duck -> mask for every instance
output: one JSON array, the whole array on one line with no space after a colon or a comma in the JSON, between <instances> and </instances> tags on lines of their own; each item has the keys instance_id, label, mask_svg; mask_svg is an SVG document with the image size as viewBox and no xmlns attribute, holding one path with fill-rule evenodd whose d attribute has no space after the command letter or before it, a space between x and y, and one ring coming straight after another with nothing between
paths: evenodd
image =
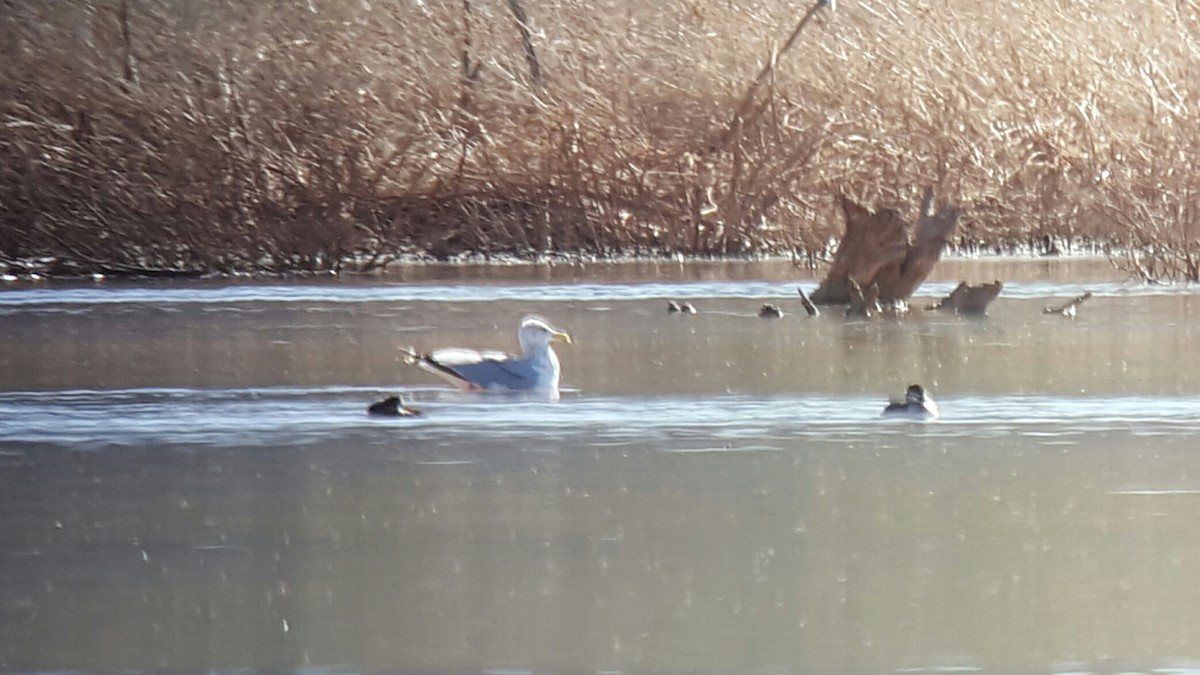
<instances>
[{"instance_id":1,"label":"duck","mask_svg":"<svg viewBox=\"0 0 1200 675\"><path fill-rule=\"evenodd\" d=\"M912 384L907 388L904 402L890 402L883 411L881 415L925 419L930 419L938 417L939 413L937 404L925 391L920 384Z\"/></svg>"},{"instance_id":2,"label":"duck","mask_svg":"<svg viewBox=\"0 0 1200 675\"><path fill-rule=\"evenodd\" d=\"M784 312L778 307L772 304L764 303L758 312L758 316L765 319L780 318L784 316Z\"/></svg>"},{"instance_id":3,"label":"duck","mask_svg":"<svg viewBox=\"0 0 1200 675\"><path fill-rule=\"evenodd\" d=\"M372 404L368 407L368 414L372 416L407 417L418 417L423 416L423 411L405 406L401 397L397 395L393 395Z\"/></svg>"},{"instance_id":4,"label":"duck","mask_svg":"<svg viewBox=\"0 0 1200 675\"><path fill-rule=\"evenodd\" d=\"M561 368L559 360L551 345L556 341L570 345L574 342L569 334L556 328L545 319L535 314L522 317L518 327L518 341L522 350L521 356L497 351L482 351L460 348L445 348L421 355L412 349L406 350L405 359L457 386L464 391L489 392L524 392L558 399Z\"/></svg>"}]
</instances>

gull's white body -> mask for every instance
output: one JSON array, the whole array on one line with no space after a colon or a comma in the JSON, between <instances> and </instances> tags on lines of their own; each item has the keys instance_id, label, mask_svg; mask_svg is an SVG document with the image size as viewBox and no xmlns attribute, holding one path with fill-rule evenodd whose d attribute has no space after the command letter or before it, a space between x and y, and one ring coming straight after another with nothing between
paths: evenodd
<instances>
[{"instance_id":1,"label":"gull's white body","mask_svg":"<svg viewBox=\"0 0 1200 675\"><path fill-rule=\"evenodd\" d=\"M572 338L566 333L558 330L539 317L527 316L522 319L518 332L522 352L519 356L496 351L481 351L459 348L441 349L425 355L410 355L410 359L423 368L466 390L477 391L502 391L525 392L552 398L558 398L561 369L557 356L551 347L551 342L560 341L570 344Z\"/></svg>"}]
</instances>

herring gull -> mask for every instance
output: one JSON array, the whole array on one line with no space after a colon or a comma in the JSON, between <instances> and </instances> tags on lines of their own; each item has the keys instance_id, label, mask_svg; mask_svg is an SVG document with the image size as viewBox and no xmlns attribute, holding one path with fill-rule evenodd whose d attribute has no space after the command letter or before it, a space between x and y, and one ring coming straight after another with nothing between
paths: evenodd
<instances>
[{"instance_id":1,"label":"herring gull","mask_svg":"<svg viewBox=\"0 0 1200 675\"><path fill-rule=\"evenodd\" d=\"M405 359L441 377L467 391L507 391L528 392L558 398L561 367L550 343L557 341L572 344L570 335L555 328L543 318L533 315L522 318L518 331L518 338L523 353L519 356L496 351L479 351L461 348L444 348L425 354L419 354L409 349Z\"/></svg>"}]
</instances>

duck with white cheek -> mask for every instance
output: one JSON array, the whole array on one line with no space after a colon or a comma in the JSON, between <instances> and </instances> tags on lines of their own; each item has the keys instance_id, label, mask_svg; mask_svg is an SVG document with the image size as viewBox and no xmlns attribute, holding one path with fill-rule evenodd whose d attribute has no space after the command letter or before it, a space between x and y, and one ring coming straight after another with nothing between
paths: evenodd
<instances>
[{"instance_id":1,"label":"duck with white cheek","mask_svg":"<svg viewBox=\"0 0 1200 675\"><path fill-rule=\"evenodd\" d=\"M937 418L939 412L936 402L927 394L922 386L918 384L912 384L907 388L904 402L890 402L883 411L883 416L894 417L904 417L912 419L930 419Z\"/></svg>"}]
</instances>

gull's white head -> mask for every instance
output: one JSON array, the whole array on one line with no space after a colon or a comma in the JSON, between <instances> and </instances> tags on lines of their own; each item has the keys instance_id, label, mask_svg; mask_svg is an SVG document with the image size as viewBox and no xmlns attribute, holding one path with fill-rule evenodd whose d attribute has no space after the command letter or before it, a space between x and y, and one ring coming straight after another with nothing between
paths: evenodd
<instances>
[{"instance_id":1,"label":"gull's white head","mask_svg":"<svg viewBox=\"0 0 1200 675\"><path fill-rule=\"evenodd\" d=\"M557 329L544 319L538 316L531 315L523 318L519 326L518 336L521 347L525 352L548 349L551 342L563 342L567 344L572 344L571 336L567 333Z\"/></svg>"}]
</instances>

